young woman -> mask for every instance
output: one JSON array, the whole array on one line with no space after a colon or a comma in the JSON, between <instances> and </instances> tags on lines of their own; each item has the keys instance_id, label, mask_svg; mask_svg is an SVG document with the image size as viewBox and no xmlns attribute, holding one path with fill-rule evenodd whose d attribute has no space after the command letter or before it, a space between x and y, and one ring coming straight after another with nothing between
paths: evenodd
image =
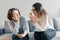
<instances>
[{"instance_id":1,"label":"young woman","mask_svg":"<svg viewBox=\"0 0 60 40\"><path fill-rule=\"evenodd\" d=\"M13 34L12 39L13 40L29 40L28 33L27 35L28 31L28 28L26 24L25 18L21 16L21 15L19 10L15 8L10 8L12 9L9 9L7 16L8 20L5 21L5 24L4 33L12 33Z\"/></svg>"},{"instance_id":2,"label":"young woman","mask_svg":"<svg viewBox=\"0 0 60 40\"><path fill-rule=\"evenodd\" d=\"M29 18L30 16L29 27L30 31L35 33L33 33L34 35L35 40L50 40L55 36L56 32L54 28L52 20L43 8L41 4L42 3L36 3L32 5L32 12L34 13L30 13Z\"/></svg>"}]
</instances>

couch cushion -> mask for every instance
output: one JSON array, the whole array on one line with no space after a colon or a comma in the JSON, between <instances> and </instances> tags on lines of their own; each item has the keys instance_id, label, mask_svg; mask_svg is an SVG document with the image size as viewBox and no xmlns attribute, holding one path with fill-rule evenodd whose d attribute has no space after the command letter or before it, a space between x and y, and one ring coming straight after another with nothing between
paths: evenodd
<instances>
[{"instance_id":1,"label":"couch cushion","mask_svg":"<svg viewBox=\"0 0 60 40\"><path fill-rule=\"evenodd\" d=\"M5 34L0 36L0 40L12 40L12 34Z\"/></svg>"},{"instance_id":2,"label":"couch cushion","mask_svg":"<svg viewBox=\"0 0 60 40\"><path fill-rule=\"evenodd\" d=\"M60 31L60 18L53 18L54 26L57 31Z\"/></svg>"},{"instance_id":3,"label":"couch cushion","mask_svg":"<svg viewBox=\"0 0 60 40\"><path fill-rule=\"evenodd\" d=\"M56 36L51 40L60 40L60 31L56 31Z\"/></svg>"},{"instance_id":4,"label":"couch cushion","mask_svg":"<svg viewBox=\"0 0 60 40\"><path fill-rule=\"evenodd\" d=\"M4 34L4 29L2 28L0 28L0 35Z\"/></svg>"},{"instance_id":5,"label":"couch cushion","mask_svg":"<svg viewBox=\"0 0 60 40\"><path fill-rule=\"evenodd\" d=\"M1 25L0 28L0 35L4 34L4 25Z\"/></svg>"}]
</instances>

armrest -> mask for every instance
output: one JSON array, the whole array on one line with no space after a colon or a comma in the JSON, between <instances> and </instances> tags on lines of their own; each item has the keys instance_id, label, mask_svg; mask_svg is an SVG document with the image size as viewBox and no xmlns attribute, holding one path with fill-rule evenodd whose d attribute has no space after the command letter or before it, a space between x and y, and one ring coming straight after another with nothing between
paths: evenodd
<instances>
[{"instance_id":1,"label":"armrest","mask_svg":"<svg viewBox=\"0 0 60 40\"><path fill-rule=\"evenodd\" d=\"M60 40L60 31L56 31L56 36L51 40Z\"/></svg>"}]
</instances>

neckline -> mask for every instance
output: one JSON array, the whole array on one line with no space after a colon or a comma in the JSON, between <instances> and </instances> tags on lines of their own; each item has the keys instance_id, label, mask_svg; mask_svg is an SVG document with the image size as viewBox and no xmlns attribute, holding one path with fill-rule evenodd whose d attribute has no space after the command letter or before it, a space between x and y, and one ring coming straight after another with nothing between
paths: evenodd
<instances>
[{"instance_id":1,"label":"neckline","mask_svg":"<svg viewBox=\"0 0 60 40\"><path fill-rule=\"evenodd\" d=\"M45 30L44 29L46 28L48 19L47 16L46 14L45 18L46 16L45 22L46 20L45 25L42 29L42 26L40 24L41 29Z\"/></svg>"}]
</instances>

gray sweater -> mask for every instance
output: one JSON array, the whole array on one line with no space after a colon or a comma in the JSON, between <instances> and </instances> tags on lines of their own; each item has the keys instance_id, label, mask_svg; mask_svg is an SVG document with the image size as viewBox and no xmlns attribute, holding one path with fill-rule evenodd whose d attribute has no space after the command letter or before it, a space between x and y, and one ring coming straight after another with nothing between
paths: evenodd
<instances>
[{"instance_id":1,"label":"gray sweater","mask_svg":"<svg viewBox=\"0 0 60 40\"><path fill-rule=\"evenodd\" d=\"M20 21L18 22L20 22L19 27L18 31L19 29L19 33L24 33L26 35L28 32L28 28L26 24L26 19L25 21L24 17L20 17ZM13 21L10 21L10 23L7 19L5 22L4 33L13 33L13 31L11 31L10 26L14 27L13 26L15 25ZM10 25L9 26L9 24L10 24Z\"/></svg>"}]
</instances>

